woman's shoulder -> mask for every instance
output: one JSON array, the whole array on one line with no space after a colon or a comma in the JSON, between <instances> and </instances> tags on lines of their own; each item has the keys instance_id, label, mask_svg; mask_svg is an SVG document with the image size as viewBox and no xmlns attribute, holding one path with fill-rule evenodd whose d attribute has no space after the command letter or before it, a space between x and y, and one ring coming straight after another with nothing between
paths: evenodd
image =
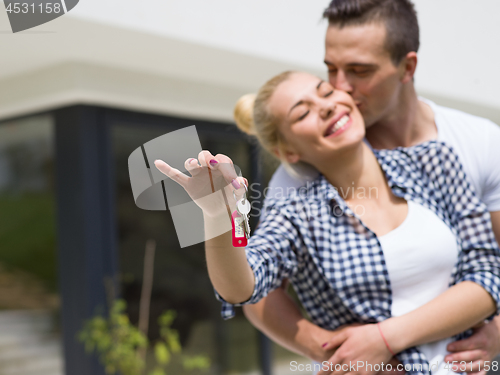
<instances>
[{"instance_id":1,"label":"woman's shoulder","mask_svg":"<svg viewBox=\"0 0 500 375\"><path fill-rule=\"evenodd\" d=\"M281 194L283 195L276 194L272 197L266 197L265 202L265 208L270 209L276 209L295 212L303 207L304 205L322 201L324 200L328 200L331 193L332 188L326 180L323 175L318 175L314 180L308 181L303 185L297 188L287 189L286 194Z\"/></svg>"}]
</instances>

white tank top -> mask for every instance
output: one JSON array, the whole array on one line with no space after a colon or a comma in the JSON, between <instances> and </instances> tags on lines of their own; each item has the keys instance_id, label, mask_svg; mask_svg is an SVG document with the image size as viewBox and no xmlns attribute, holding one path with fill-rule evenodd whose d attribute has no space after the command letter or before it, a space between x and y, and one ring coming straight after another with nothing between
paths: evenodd
<instances>
[{"instance_id":1,"label":"white tank top","mask_svg":"<svg viewBox=\"0 0 500 375\"><path fill-rule=\"evenodd\" d=\"M448 289L452 270L457 261L459 250L456 238L446 224L442 221L429 209L412 201L408 201L408 213L406 218L400 226L385 235L378 237L383 250L392 290L392 305L391 310L392 316L399 316L407 313L427 303ZM446 339L418 347L428 360L432 374L444 375L455 373L450 370L445 369L444 357L447 353L446 346L452 339Z\"/></svg>"}]
</instances>

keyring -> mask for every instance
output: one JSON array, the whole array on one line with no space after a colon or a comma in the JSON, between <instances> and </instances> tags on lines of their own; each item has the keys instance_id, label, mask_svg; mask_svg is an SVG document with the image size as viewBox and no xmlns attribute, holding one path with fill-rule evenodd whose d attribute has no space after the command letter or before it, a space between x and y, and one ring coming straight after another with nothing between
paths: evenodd
<instances>
[{"instance_id":1,"label":"keyring","mask_svg":"<svg viewBox=\"0 0 500 375\"><path fill-rule=\"evenodd\" d=\"M244 189L245 187L245 192L243 200L244 203L246 200L246 196L248 192L248 189L245 183L243 183ZM239 200L236 198L235 191L237 190L233 190L233 196L236 202L237 201Z\"/></svg>"}]
</instances>

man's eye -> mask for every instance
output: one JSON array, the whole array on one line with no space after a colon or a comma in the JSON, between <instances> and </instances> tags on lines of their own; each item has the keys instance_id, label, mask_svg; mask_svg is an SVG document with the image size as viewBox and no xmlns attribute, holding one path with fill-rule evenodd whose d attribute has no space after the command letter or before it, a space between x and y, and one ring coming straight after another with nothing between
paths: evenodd
<instances>
[{"instance_id":1,"label":"man's eye","mask_svg":"<svg viewBox=\"0 0 500 375\"><path fill-rule=\"evenodd\" d=\"M323 96L326 97L327 97L331 95L332 93L333 95L334 90L332 90L325 95Z\"/></svg>"},{"instance_id":2,"label":"man's eye","mask_svg":"<svg viewBox=\"0 0 500 375\"><path fill-rule=\"evenodd\" d=\"M369 74L372 71L368 70L356 70L352 72L356 73L354 74L361 76Z\"/></svg>"},{"instance_id":3,"label":"man's eye","mask_svg":"<svg viewBox=\"0 0 500 375\"><path fill-rule=\"evenodd\" d=\"M303 115L298 118L299 121L303 120L309 113L309 111L310 110L306 111Z\"/></svg>"}]
</instances>

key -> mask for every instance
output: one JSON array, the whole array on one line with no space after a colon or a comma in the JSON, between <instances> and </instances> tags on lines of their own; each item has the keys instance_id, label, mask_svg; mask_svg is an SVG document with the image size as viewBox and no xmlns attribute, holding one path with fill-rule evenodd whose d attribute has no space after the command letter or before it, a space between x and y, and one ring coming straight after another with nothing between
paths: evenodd
<instances>
[{"instance_id":1,"label":"key","mask_svg":"<svg viewBox=\"0 0 500 375\"><path fill-rule=\"evenodd\" d=\"M237 203L237 209L238 213L242 216L244 220L243 224L244 224L246 238L248 239L250 236L250 232L251 232L250 228L248 215L251 211L251 207L250 202L245 198L241 198Z\"/></svg>"}]
</instances>

